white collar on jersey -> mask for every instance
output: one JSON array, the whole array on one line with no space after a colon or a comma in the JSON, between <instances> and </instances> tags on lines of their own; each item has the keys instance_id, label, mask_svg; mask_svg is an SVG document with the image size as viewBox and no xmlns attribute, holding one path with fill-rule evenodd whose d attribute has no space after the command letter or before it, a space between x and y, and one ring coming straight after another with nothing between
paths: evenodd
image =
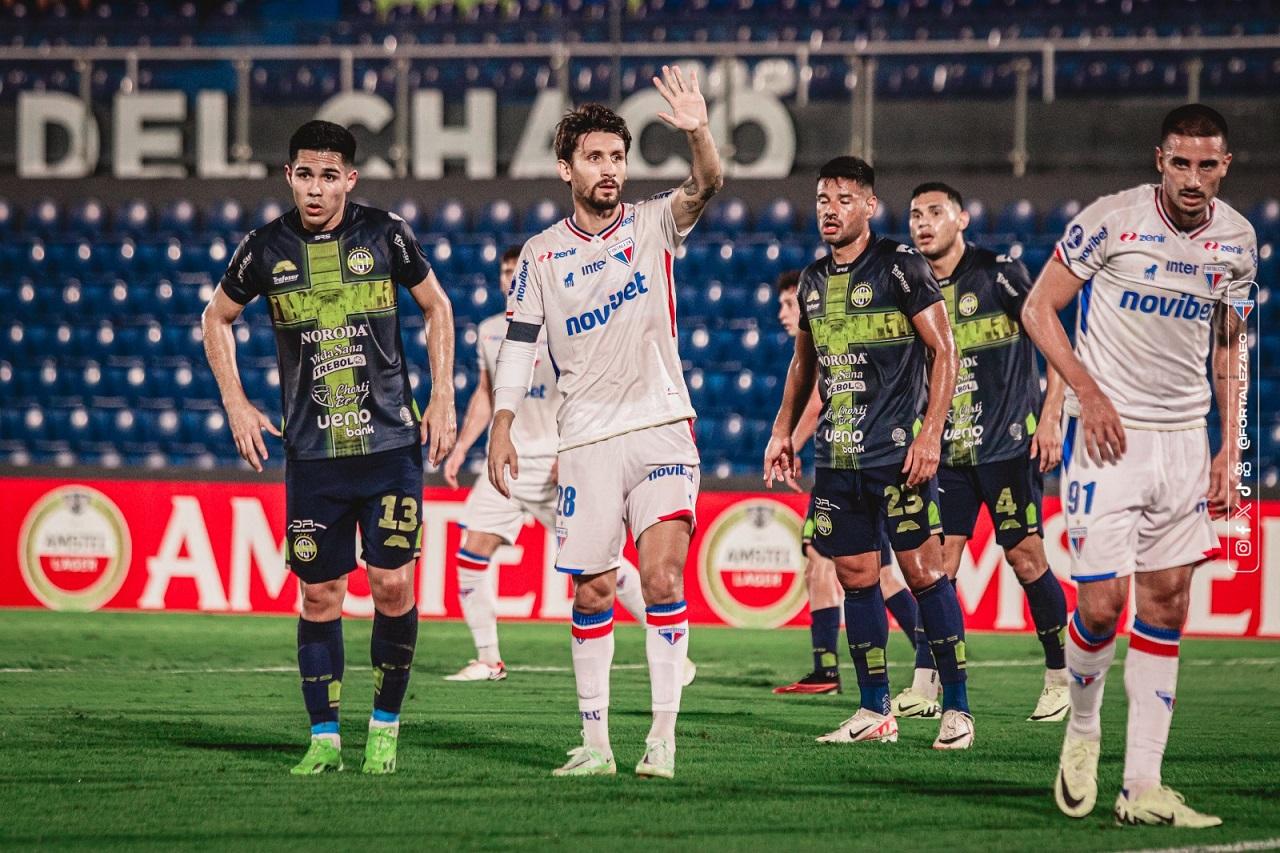
<instances>
[{"instance_id":1,"label":"white collar on jersey","mask_svg":"<svg viewBox=\"0 0 1280 853\"><path fill-rule=\"evenodd\" d=\"M600 231L593 235L585 231L576 225L571 214L563 220L567 228L578 237L589 242L597 238L602 239L607 239L619 228L624 217L626 207L625 203L620 203L618 212L614 220Z\"/></svg>"}]
</instances>

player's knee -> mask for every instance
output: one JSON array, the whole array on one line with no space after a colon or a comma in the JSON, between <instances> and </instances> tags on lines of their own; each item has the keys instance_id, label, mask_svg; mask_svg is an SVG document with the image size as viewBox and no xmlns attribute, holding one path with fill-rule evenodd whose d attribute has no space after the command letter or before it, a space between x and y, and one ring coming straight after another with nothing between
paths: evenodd
<instances>
[{"instance_id":1,"label":"player's knee","mask_svg":"<svg viewBox=\"0 0 1280 853\"><path fill-rule=\"evenodd\" d=\"M1091 634L1103 637L1114 632L1120 615L1127 601L1127 594L1110 590L1086 590L1087 585L1082 585L1077 600L1077 612L1087 631Z\"/></svg>"},{"instance_id":2,"label":"player's knee","mask_svg":"<svg viewBox=\"0 0 1280 853\"><path fill-rule=\"evenodd\" d=\"M413 602L412 582L409 573L397 570L370 570L369 575L371 592L376 609L388 615L398 615L407 609Z\"/></svg>"},{"instance_id":3,"label":"player's knee","mask_svg":"<svg viewBox=\"0 0 1280 853\"><path fill-rule=\"evenodd\" d=\"M1028 536L1019 543L1005 550L1005 555L1015 575L1021 583L1025 584L1034 582L1040 578L1048 568L1047 558L1044 552L1041 539L1037 536Z\"/></svg>"},{"instance_id":4,"label":"player's knee","mask_svg":"<svg viewBox=\"0 0 1280 853\"><path fill-rule=\"evenodd\" d=\"M837 562L836 567L837 577L842 588L846 590L867 588L879 583L879 568L872 566L850 565Z\"/></svg>"},{"instance_id":5,"label":"player's knee","mask_svg":"<svg viewBox=\"0 0 1280 853\"><path fill-rule=\"evenodd\" d=\"M605 576L597 576L578 581L575 585L573 608L581 613L592 614L603 612L613 605L614 597L614 588L612 584L606 582Z\"/></svg>"},{"instance_id":6,"label":"player's knee","mask_svg":"<svg viewBox=\"0 0 1280 853\"><path fill-rule=\"evenodd\" d=\"M642 592L645 603L649 606L673 603L683 599L683 587L681 575L682 564L680 565L664 565L660 571L652 571L642 574Z\"/></svg>"},{"instance_id":7,"label":"player's knee","mask_svg":"<svg viewBox=\"0 0 1280 853\"><path fill-rule=\"evenodd\" d=\"M329 621L338 617L341 613L342 602L344 593L344 586L336 582L303 584L302 605L302 612L304 617L312 621Z\"/></svg>"}]
</instances>

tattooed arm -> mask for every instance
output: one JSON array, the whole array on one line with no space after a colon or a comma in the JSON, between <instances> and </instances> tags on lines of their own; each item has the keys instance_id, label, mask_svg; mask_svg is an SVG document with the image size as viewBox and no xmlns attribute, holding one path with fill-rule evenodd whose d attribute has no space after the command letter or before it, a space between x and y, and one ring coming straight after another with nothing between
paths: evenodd
<instances>
[{"instance_id":1,"label":"tattooed arm","mask_svg":"<svg viewBox=\"0 0 1280 853\"><path fill-rule=\"evenodd\" d=\"M670 105L671 113L661 112L657 115L670 126L685 131L689 141L692 157L691 175L670 199L677 230L685 232L698 220L707 202L724 186L719 155L709 128L707 107L694 72L686 82L678 66L663 66L661 79L654 77L654 84Z\"/></svg>"}]
</instances>

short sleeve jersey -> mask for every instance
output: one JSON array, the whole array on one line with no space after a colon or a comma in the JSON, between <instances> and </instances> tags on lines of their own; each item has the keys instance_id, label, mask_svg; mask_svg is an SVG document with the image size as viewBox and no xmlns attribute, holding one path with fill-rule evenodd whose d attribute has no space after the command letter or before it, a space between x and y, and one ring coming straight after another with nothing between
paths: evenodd
<instances>
[{"instance_id":1,"label":"short sleeve jersey","mask_svg":"<svg viewBox=\"0 0 1280 853\"><path fill-rule=\"evenodd\" d=\"M508 317L514 321L546 326L548 351L563 398L558 419L561 451L632 431L696 417L683 377L677 337L673 258L685 235L677 229L666 193L636 204L620 204L615 220L596 234L586 233L568 217L531 238L523 247L508 302Z\"/></svg>"},{"instance_id":2,"label":"short sleeve jersey","mask_svg":"<svg viewBox=\"0 0 1280 853\"><path fill-rule=\"evenodd\" d=\"M958 379L942 443L942 464L949 466L967 466L1010 459L1027 454L1042 397L1033 342L1023 332L1019 316L1032 282L1022 262L969 244L950 277L939 280L959 356Z\"/></svg>"},{"instance_id":3,"label":"short sleeve jersey","mask_svg":"<svg viewBox=\"0 0 1280 853\"><path fill-rule=\"evenodd\" d=\"M397 311L399 287L412 288L425 278L431 268L407 223L392 214L349 202L338 227L327 232L306 232L296 209L245 236L220 283L232 300L244 305L261 295L268 301L276 339L284 421L285 449L289 459L308 460L360 456L417 443L418 419L405 360Z\"/></svg>"},{"instance_id":4,"label":"short sleeve jersey","mask_svg":"<svg viewBox=\"0 0 1280 853\"><path fill-rule=\"evenodd\" d=\"M1220 303L1247 298L1258 267L1255 231L1246 219L1221 200L1213 201L1207 221L1193 232L1182 232L1167 218L1159 185L1144 185L1101 198L1088 206L1070 223L1055 249L1055 257L1085 283L1080 293L1075 352L1127 426L1151 429L1180 429L1200 426L1209 409L1211 394L1206 371L1214 309ZM1080 415L1077 396L1068 388L1065 407L1069 415Z\"/></svg>"},{"instance_id":5,"label":"short sleeve jersey","mask_svg":"<svg viewBox=\"0 0 1280 853\"><path fill-rule=\"evenodd\" d=\"M561 397L547 351L545 330L539 335L533 378L528 394L512 426L511 438L520 458L556 456L558 445L557 418ZM496 366L499 350L507 331L508 322L502 313L488 318L479 324L477 353L480 370L487 372L491 380L496 374Z\"/></svg>"},{"instance_id":6,"label":"short sleeve jersey","mask_svg":"<svg viewBox=\"0 0 1280 853\"><path fill-rule=\"evenodd\" d=\"M868 247L852 264L838 264L830 254L803 269L798 286L801 328L810 333L817 353L819 393L824 404L815 438L815 466L836 469L853 469L902 463L927 401L926 348L910 318L943 298L925 259L909 246L872 234Z\"/></svg>"}]
</instances>

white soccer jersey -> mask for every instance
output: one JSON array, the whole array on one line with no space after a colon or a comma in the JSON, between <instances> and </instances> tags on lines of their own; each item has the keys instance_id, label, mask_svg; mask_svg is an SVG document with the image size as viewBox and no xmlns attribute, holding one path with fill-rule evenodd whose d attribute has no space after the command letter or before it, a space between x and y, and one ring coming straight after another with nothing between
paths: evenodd
<instances>
[{"instance_id":1,"label":"white soccer jersey","mask_svg":"<svg viewBox=\"0 0 1280 853\"><path fill-rule=\"evenodd\" d=\"M636 430L696 417L683 378L677 340L673 259L684 235L677 229L666 194L637 204L621 204L615 220L596 235L585 233L567 217L529 240L523 248L508 302L508 317L514 321L545 325L550 357L564 398L558 416L561 451Z\"/></svg>"},{"instance_id":2,"label":"white soccer jersey","mask_svg":"<svg viewBox=\"0 0 1280 853\"><path fill-rule=\"evenodd\" d=\"M1178 429L1202 426L1212 396L1206 373L1214 308L1221 302L1247 297L1257 268L1256 232L1244 217L1220 200L1212 203L1208 221L1194 232L1181 232L1171 223L1163 210L1159 185L1144 185L1100 198L1083 210L1068 226L1054 253L1085 284L1080 294L1075 352L1128 426L1151 429ZM1080 415L1078 400L1068 388L1066 402L1067 414Z\"/></svg>"},{"instance_id":3,"label":"white soccer jersey","mask_svg":"<svg viewBox=\"0 0 1280 853\"><path fill-rule=\"evenodd\" d=\"M555 457L558 445L557 413L561 403L561 395L556 384L556 377L548 355L545 330L539 335L532 384L511 429L512 441L520 458L535 457ZM477 356L480 369L487 372L491 382L496 374L497 357L508 326L505 315L499 314L483 320L478 327Z\"/></svg>"}]
</instances>

